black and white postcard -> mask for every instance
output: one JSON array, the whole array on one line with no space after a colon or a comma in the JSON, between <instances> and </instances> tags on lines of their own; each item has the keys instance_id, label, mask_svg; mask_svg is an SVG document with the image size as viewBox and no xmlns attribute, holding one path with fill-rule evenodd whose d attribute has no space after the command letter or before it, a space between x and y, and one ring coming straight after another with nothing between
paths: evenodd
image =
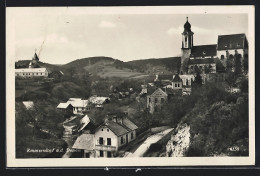
<instances>
[{"instance_id":1,"label":"black and white postcard","mask_svg":"<svg viewBox=\"0 0 260 176\"><path fill-rule=\"evenodd\" d=\"M82 166L86 167L103 166L208 166L255 165L255 30L255 6L140 6L122 7L6 7L6 14L6 111L7 167L43 167Z\"/></svg>"}]
</instances>

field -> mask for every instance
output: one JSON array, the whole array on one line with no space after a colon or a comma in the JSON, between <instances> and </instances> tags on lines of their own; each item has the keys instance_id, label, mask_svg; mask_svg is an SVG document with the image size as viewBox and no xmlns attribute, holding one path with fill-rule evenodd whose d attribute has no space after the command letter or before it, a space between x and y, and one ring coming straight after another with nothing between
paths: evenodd
<instances>
[{"instance_id":1,"label":"field","mask_svg":"<svg viewBox=\"0 0 260 176\"><path fill-rule=\"evenodd\" d=\"M93 64L89 66L85 66L84 69L90 73L93 74L97 75L103 78L109 77L113 77L128 78L139 76L145 76L144 73L137 72L126 68L117 68L113 65L113 61L108 61L106 62L100 62Z\"/></svg>"}]
</instances>

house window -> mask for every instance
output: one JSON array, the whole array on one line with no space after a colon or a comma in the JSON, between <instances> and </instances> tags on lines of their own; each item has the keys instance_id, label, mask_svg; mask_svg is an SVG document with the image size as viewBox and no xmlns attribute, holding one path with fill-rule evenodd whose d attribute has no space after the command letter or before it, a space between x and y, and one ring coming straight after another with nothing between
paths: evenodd
<instances>
[{"instance_id":1,"label":"house window","mask_svg":"<svg viewBox=\"0 0 260 176\"><path fill-rule=\"evenodd\" d=\"M155 103L159 102L158 101L157 97L156 99L155 97Z\"/></svg>"},{"instance_id":2,"label":"house window","mask_svg":"<svg viewBox=\"0 0 260 176\"><path fill-rule=\"evenodd\" d=\"M122 136L121 138L121 144L123 144L124 143L123 138Z\"/></svg>"},{"instance_id":3,"label":"house window","mask_svg":"<svg viewBox=\"0 0 260 176\"><path fill-rule=\"evenodd\" d=\"M225 59L224 58L224 55L221 55L221 60Z\"/></svg>"},{"instance_id":4,"label":"house window","mask_svg":"<svg viewBox=\"0 0 260 176\"><path fill-rule=\"evenodd\" d=\"M133 131L131 134L131 139L135 138L134 137Z\"/></svg>"},{"instance_id":5,"label":"house window","mask_svg":"<svg viewBox=\"0 0 260 176\"><path fill-rule=\"evenodd\" d=\"M161 98L161 102L164 103L164 98Z\"/></svg>"},{"instance_id":6,"label":"house window","mask_svg":"<svg viewBox=\"0 0 260 176\"><path fill-rule=\"evenodd\" d=\"M111 145L111 138L107 138L107 145Z\"/></svg>"},{"instance_id":7,"label":"house window","mask_svg":"<svg viewBox=\"0 0 260 176\"><path fill-rule=\"evenodd\" d=\"M107 151L107 157L110 158L111 158L112 154L110 151Z\"/></svg>"},{"instance_id":8,"label":"house window","mask_svg":"<svg viewBox=\"0 0 260 176\"><path fill-rule=\"evenodd\" d=\"M180 84L178 82L178 87L180 87Z\"/></svg>"},{"instance_id":9,"label":"house window","mask_svg":"<svg viewBox=\"0 0 260 176\"><path fill-rule=\"evenodd\" d=\"M177 87L177 83L175 83L175 87Z\"/></svg>"},{"instance_id":10,"label":"house window","mask_svg":"<svg viewBox=\"0 0 260 176\"><path fill-rule=\"evenodd\" d=\"M99 144L102 145L103 145L103 137L100 137L99 140Z\"/></svg>"},{"instance_id":11,"label":"house window","mask_svg":"<svg viewBox=\"0 0 260 176\"><path fill-rule=\"evenodd\" d=\"M109 129L107 129L107 132L109 132Z\"/></svg>"},{"instance_id":12,"label":"house window","mask_svg":"<svg viewBox=\"0 0 260 176\"><path fill-rule=\"evenodd\" d=\"M104 151L102 150L100 150L100 157L104 157Z\"/></svg>"}]
</instances>

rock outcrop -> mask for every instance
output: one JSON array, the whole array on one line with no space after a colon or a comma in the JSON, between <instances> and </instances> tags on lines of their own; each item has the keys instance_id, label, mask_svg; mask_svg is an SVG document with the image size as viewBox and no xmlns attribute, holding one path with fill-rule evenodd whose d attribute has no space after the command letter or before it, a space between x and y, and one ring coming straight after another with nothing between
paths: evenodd
<instances>
[{"instance_id":1,"label":"rock outcrop","mask_svg":"<svg viewBox=\"0 0 260 176\"><path fill-rule=\"evenodd\" d=\"M166 156L171 157L180 157L184 156L185 151L188 149L190 142L190 126L189 126L186 124L178 124L178 125L175 131L176 133L171 135L171 140L169 140L166 146Z\"/></svg>"}]
</instances>

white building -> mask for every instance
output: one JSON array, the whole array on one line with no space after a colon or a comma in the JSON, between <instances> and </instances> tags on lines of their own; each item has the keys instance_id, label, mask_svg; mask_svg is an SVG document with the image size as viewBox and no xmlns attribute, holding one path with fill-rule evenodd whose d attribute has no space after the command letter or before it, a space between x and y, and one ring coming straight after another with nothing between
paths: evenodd
<instances>
[{"instance_id":1,"label":"white building","mask_svg":"<svg viewBox=\"0 0 260 176\"><path fill-rule=\"evenodd\" d=\"M15 76L18 77L24 77L28 78L35 77L48 77L48 72L46 68L23 68L19 69L15 69Z\"/></svg>"},{"instance_id":2,"label":"white building","mask_svg":"<svg viewBox=\"0 0 260 176\"><path fill-rule=\"evenodd\" d=\"M133 141L136 137L136 129L138 128L135 124L125 117L121 117L113 116L113 120L108 120L103 124L97 128L94 137L95 149L96 157L112 157L116 155L116 153L120 147L127 145L129 142Z\"/></svg>"}]
</instances>

